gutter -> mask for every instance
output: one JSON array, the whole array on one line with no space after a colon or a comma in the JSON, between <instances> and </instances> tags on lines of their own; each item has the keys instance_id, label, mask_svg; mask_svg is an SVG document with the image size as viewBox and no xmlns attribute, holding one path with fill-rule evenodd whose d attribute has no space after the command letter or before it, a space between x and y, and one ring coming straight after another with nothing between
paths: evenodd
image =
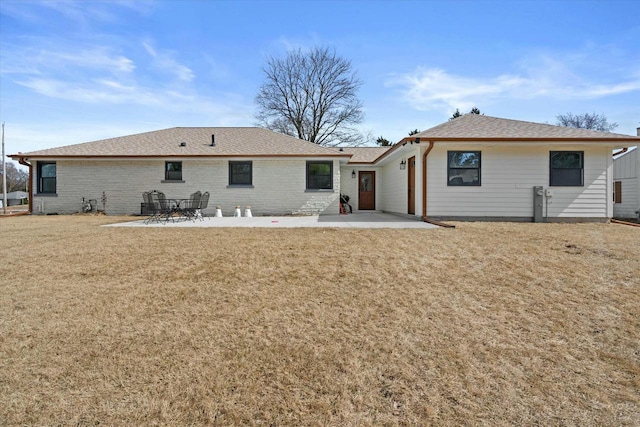
<instances>
[{"instance_id":1,"label":"gutter","mask_svg":"<svg viewBox=\"0 0 640 427\"><path fill-rule=\"evenodd\" d=\"M119 160L142 159L154 158L159 159L190 158L284 158L331 158L350 159L354 154L342 154L338 153L322 154L229 154L183 154L179 153L167 154L151 154L137 155L115 154L104 155L98 154L87 155L49 154L38 155L33 153L25 153L37 159L69 159L73 160L94 159L115 159ZM24 153L22 153L7 156L14 159Z\"/></svg>"},{"instance_id":2,"label":"gutter","mask_svg":"<svg viewBox=\"0 0 640 427\"><path fill-rule=\"evenodd\" d=\"M29 209L28 213L31 214L33 211L33 184L32 186L33 181L32 164L28 163L24 157L20 157L18 160L20 164L28 167L29 171L29 175L28 184L29 188L28 192L29 196Z\"/></svg>"}]
</instances>

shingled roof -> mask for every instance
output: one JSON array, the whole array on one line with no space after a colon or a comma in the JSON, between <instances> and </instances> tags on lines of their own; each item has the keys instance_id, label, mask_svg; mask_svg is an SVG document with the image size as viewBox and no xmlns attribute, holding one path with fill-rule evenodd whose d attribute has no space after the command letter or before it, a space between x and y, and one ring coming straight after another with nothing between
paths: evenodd
<instances>
[{"instance_id":1,"label":"shingled roof","mask_svg":"<svg viewBox=\"0 0 640 427\"><path fill-rule=\"evenodd\" d=\"M12 155L13 158L26 157L191 157L269 157L275 156L296 157L350 157L348 153L325 147L266 129L257 127L177 127L167 129L83 143ZM212 135L215 135L215 146L212 146Z\"/></svg>"},{"instance_id":2,"label":"shingled roof","mask_svg":"<svg viewBox=\"0 0 640 427\"><path fill-rule=\"evenodd\" d=\"M359 163L372 163L390 149L392 148L390 145L385 147L343 147L342 150L348 154L353 154L349 161L350 164Z\"/></svg>"},{"instance_id":3,"label":"shingled roof","mask_svg":"<svg viewBox=\"0 0 640 427\"><path fill-rule=\"evenodd\" d=\"M459 140L470 141L477 140L512 141L516 140L537 141L557 141L561 140L588 141L607 141L629 139L634 140L640 140L640 138L634 136L583 129L499 118L475 114L467 114L411 136L411 140L417 137L422 139L437 140Z\"/></svg>"}]
</instances>

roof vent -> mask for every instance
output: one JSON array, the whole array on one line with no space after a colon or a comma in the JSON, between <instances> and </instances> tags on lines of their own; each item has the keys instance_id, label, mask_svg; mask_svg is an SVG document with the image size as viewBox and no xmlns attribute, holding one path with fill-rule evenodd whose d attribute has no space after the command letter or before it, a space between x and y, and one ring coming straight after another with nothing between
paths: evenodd
<instances>
[{"instance_id":1,"label":"roof vent","mask_svg":"<svg viewBox=\"0 0 640 427\"><path fill-rule=\"evenodd\" d=\"M187 143L186 145L186 142L180 142L179 146L182 147L186 147Z\"/></svg>"},{"instance_id":2,"label":"roof vent","mask_svg":"<svg viewBox=\"0 0 640 427\"><path fill-rule=\"evenodd\" d=\"M215 147L216 143L215 145L215 136L213 133L211 136L211 143L210 145L211 147Z\"/></svg>"}]
</instances>

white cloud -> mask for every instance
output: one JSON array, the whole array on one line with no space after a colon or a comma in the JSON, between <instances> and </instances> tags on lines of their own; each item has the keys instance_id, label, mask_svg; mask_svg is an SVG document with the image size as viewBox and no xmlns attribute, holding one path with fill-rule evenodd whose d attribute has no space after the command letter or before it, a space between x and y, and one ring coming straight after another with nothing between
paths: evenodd
<instances>
[{"instance_id":1,"label":"white cloud","mask_svg":"<svg viewBox=\"0 0 640 427\"><path fill-rule=\"evenodd\" d=\"M640 90L640 76L632 76L623 81L618 81L611 83L595 83L573 71L567 64L549 57L537 56L535 60L531 59L522 63L523 74L503 74L491 77L464 76L452 74L442 69L418 67L414 72L393 77L387 81L387 86L400 88L405 101L418 110L432 110L445 109L450 112L458 108L463 111L479 105L486 105L492 102L507 99L551 98L555 100L581 100L594 99L633 92Z\"/></svg>"},{"instance_id":2,"label":"white cloud","mask_svg":"<svg viewBox=\"0 0 640 427\"><path fill-rule=\"evenodd\" d=\"M254 107L241 96L227 94L214 101L194 93L175 92L168 90L153 90L124 84L111 80L96 80L93 84L77 85L68 82L39 79L24 82L36 92L56 100L42 106L42 111L58 111L50 116L43 114L43 120L13 118L8 120L7 141L7 154L14 154L20 151L27 152L51 147L78 143L177 126L245 126L252 121ZM72 105L65 101L82 103L85 112L69 115L64 112Z\"/></svg>"},{"instance_id":3,"label":"white cloud","mask_svg":"<svg viewBox=\"0 0 640 427\"><path fill-rule=\"evenodd\" d=\"M1 74L12 75L13 82L44 96L66 100L90 103L130 104L147 106L168 103L170 108L176 102L180 103L179 93L189 93L193 90L188 84L194 79L194 73L187 67L180 64L171 57L171 53L156 49L149 43L143 43L144 49L153 58L151 66L163 71L159 75L149 74L147 61L141 61L141 68L137 67L133 59L118 52L113 48L102 46L83 46L78 49L56 40L45 41L33 38L27 46L10 45L3 49Z\"/></svg>"},{"instance_id":4,"label":"white cloud","mask_svg":"<svg viewBox=\"0 0 640 427\"><path fill-rule=\"evenodd\" d=\"M192 70L188 67L179 63L179 62L174 59L174 53L170 51L159 51L153 47L149 41L145 41L142 43L144 48L153 60L153 64L156 68L175 76L180 80L185 82L189 82L194 79L195 75Z\"/></svg>"},{"instance_id":5,"label":"white cloud","mask_svg":"<svg viewBox=\"0 0 640 427\"><path fill-rule=\"evenodd\" d=\"M179 63L173 59L169 57L165 57L161 58L158 58L157 61L159 68L163 69L175 75L180 81L188 82L194 79L195 75L191 69Z\"/></svg>"},{"instance_id":6,"label":"white cloud","mask_svg":"<svg viewBox=\"0 0 640 427\"><path fill-rule=\"evenodd\" d=\"M60 61L64 61L69 66L97 68L107 71L114 71L126 73L131 73L136 68L132 60L122 55L113 55L109 53L108 49L104 48L97 48L93 50L88 50L77 53L65 53L61 52L45 53L52 58L56 58Z\"/></svg>"},{"instance_id":7,"label":"white cloud","mask_svg":"<svg viewBox=\"0 0 640 427\"><path fill-rule=\"evenodd\" d=\"M144 41L142 42L143 46L149 55L155 58L157 55L156 51L155 50L151 45L150 42Z\"/></svg>"},{"instance_id":8,"label":"white cloud","mask_svg":"<svg viewBox=\"0 0 640 427\"><path fill-rule=\"evenodd\" d=\"M103 106L107 104L121 105L125 108L140 106L165 114L179 114L183 113L205 118L208 123L212 120L220 120L224 117L229 117L232 123L238 124L244 123L252 117L251 104L241 97L231 94L227 94L215 102L200 96L192 91L177 91L171 88L150 88L134 84L128 85L111 79L96 79L84 82L72 82L60 80L35 77L21 81L17 83L32 90L41 95L58 99Z\"/></svg>"},{"instance_id":9,"label":"white cloud","mask_svg":"<svg viewBox=\"0 0 640 427\"><path fill-rule=\"evenodd\" d=\"M157 88L152 89L134 84L127 85L117 81L108 79L95 79L83 81L68 81L49 78L31 78L15 82L42 95L60 99L94 104L98 103L123 104L130 104L148 106L159 106L163 105L174 106L176 101L180 101L181 97L176 96L170 92Z\"/></svg>"},{"instance_id":10,"label":"white cloud","mask_svg":"<svg viewBox=\"0 0 640 427\"><path fill-rule=\"evenodd\" d=\"M640 91L640 79L638 80L624 83L609 85L597 85L587 88L583 94L584 97L600 97L616 95L636 91ZM577 92L575 96L580 96Z\"/></svg>"},{"instance_id":11,"label":"white cloud","mask_svg":"<svg viewBox=\"0 0 640 427\"><path fill-rule=\"evenodd\" d=\"M4 1L2 7L4 13L17 19L34 23L45 22L47 14L42 12L42 8L46 8L64 18L74 22L76 26L86 27L95 22L104 22L111 23L119 21L123 12L130 11L142 15L150 13L155 7L154 0L111 0L107 2L103 1L54 0L46 1L22 1Z\"/></svg>"},{"instance_id":12,"label":"white cloud","mask_svg":"<svg viewBox=\"0 0 640 427\"><path fill-rule=\"evenodd\" d=\"M478 100L499 96L505 92L527 84L525 80L517 76L510 76L506 75L491 79L481 79L452 75L441 69L427 69L419 68L415 72L398 77L388 82L392 86L403 86L403 94L406 100L417 109L421 110L438 109L444 107L451 109L459 108L463 110L467 110L478 104Z\"/></svg>"},{"instance_id":13,"label":"white cloud","mask_svg":"<svg viewBox=\"0 0 640 427\"><path fill-rule=\"evenodd\" d=\"M75 73L80 69L89 69L106 73L132 73L136 68L133 60L125 56L113 53L111 49L103 46L97 46L75 49L62 45L54 46L44 43L38 47L26 46L3 46L3 58L1 72L5 74L45 74L71 72Z\"/></svg>"}]
</instances>

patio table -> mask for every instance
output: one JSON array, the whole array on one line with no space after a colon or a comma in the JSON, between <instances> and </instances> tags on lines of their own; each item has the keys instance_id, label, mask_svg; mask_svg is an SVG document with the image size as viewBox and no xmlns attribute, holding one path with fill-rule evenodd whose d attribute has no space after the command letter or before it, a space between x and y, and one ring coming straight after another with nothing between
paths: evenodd
<instances>
[{"instance_id":1,"label":"patio table","mask_svg":"<svg viewBox=\"0 0 640 427\"><path fill-rule=\"evenodd\" d=\"M191 210L190 203L191 199L187 198L172 198L168 199L173 213L179 215L179 218L191 219L192 215L190 211Z\"/></svg>"}]
</instances>

